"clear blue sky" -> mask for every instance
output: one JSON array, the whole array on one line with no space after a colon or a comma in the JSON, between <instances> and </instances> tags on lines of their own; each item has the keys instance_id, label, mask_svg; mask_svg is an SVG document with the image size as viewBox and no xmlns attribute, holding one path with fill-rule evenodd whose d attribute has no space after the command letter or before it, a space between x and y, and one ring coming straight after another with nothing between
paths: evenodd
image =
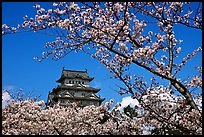
<instances>
[{"instance_id":1,"label":"clear blue sky","mask_svg":"<svg viewBox=\"0 0 204 137\"><path fill-rule=\"evenodd\" d=\"M19 33L12 35L6 35L2 37L2 88L8 88L13 90L21 88L27 93L32 92L33 96L40 95L40 99L47 101L48 92L58 85L55 81L60 77L63 66L65 69L82 70L87 69L90 76L96 78L91 82L91 86L96 87L101 89L98 94L99 96L107 98L103 103L113 98L116 102L120 102L124 96L118 95L116 91L117 87L116 85L122 84L116 80L110 79L111 75L107 69L97 60L92 59L89 55L87 55L82 52L78 54L74 53L69 54L63 58L58 61L52 61L51 59L47 59L40 63L33 59L34 56L40 56L43 51L46 51L43 47L45 43L51 41L55 40L55 37L45 35L38 33ZM28 17L32 17L36 12L32 5L40 2L2 2L2 23L11 26L15 26L19 23L23 23L23 16L28 14ZM187 53L191 53L196 47L202 46L202 33L200 30L196 30L190 29L190 31L185 28L180 29L179 25L176 30L176 36L177 36L184 40L182 47L181 57L183 58ZM186 67L181 75L185 77L188 74L192 74L195 72L190 68L193 66L201 66L202 62L202 56L200 52L198 56L194 57L191 62L187 63ZM144 71L139 69L134 65L131 71L139 75L143 75L149 79L150 75ZM46 8L50 4L44 2L41 6Z\"/></svg>"}]
</instances>

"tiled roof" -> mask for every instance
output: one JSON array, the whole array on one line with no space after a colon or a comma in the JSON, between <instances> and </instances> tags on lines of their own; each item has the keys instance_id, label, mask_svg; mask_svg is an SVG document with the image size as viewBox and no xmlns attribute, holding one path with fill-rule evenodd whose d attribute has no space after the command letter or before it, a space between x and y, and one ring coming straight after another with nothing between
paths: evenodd
<instances>
[{"instance_id":1,"label":"tiled roof","mask_svg":"<svg viewBox=\"0 0 204 137\"><path fill-rule=\"evenodd\" d=\"M82 71L68 70L63 69L62 72L61 77L55 82L59 82L59 83L65 79L65 78L72 79L78 78L81 79L91 81L95 78L92 77L89 77L87 71Z\"/></svg>"},{"instance_id":2,"label":"tiled roof","mask_svg":"<svg viewBox=\"0 0 204 137\"><path fill-rule=\"evenodd\" d=\"M70 99L81 100L93 100L102 101L106 99L104 98L97 98L83 97L70 97L62 96L58 98Z\"/></svg>"},{"instance_id":3,"label":"tiled roof","mask_svg":"<svg viewBox=\"0 0 204 137\"><path fill-rule=\"evenodd\" d=\"M58 86L52 90L54 91L54 92L59 90L60 89L69 89L80 90L91 91L97 93L99 90L100 92L100 89L91 87L90 86L86 87L79 84L75 84L71 86L63 85Z\"/></svg>"}]
</instances>

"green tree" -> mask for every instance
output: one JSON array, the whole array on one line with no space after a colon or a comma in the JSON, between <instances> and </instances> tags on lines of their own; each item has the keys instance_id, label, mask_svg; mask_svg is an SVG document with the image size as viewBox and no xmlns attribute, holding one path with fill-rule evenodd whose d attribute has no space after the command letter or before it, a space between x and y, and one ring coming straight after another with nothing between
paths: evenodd
<instances>
[{"instance_id":1,"label":"green tree","mask_svg":"<svg viewBox=\"0 0 204 137\"><path fill-rule=\"evenodd\" d=\"M137 116L137 112L136 114L134 107L133 109L130 105L127 106L123 108L125 114L131 118L136 117Z\"/></svg>"}]
</instances>

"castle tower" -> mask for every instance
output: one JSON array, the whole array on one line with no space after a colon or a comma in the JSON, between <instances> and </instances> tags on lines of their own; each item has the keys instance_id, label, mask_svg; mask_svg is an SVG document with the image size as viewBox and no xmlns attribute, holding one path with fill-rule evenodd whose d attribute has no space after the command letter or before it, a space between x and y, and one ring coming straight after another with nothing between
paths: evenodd
<instances>
[{"instance_id":1,"label":"castle tower","mask_svg":"<svg viewBox=\"0 0 204 137\"><path fill-rule=\"evenodd\" d=\"M83 71L67 70L64 69L64 66L62 72L61 76L56 82L61 83L57 87L52 89L53 90L49 93L48 98L46 105L48 106L52 106L54 104L58 103L63 106L65 106L69 104L69 102L78 102L78 105L81 106L93 105L98 106L105 100L105 98L101 98L98 96L94 94L101 90L100 89L91 87L89 83L94 79L93 77L89 77L87 71L88 70Z\"/></svg>"}]
</instances>

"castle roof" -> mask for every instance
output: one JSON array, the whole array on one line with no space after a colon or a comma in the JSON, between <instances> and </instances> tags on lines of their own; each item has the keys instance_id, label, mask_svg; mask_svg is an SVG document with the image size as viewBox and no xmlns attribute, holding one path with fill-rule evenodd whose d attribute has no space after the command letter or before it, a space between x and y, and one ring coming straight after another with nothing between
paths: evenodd
<instances>
[{"instance_id":1,"label":"castle roof","mask_svg":"<svg viewBox=\"0 0 204 137\"><path fill-rule=\"evenodd\" d=\"M87 91L91 91L95 93L98 93L96 92L100 91L100 89L91 87L92 86L87 86L87 87L80 84L75 84L71 86L63 85L58 86L52 90L54 91L52 92L56 92L61 89L65 89L66 91L66 89L71 90L69 89L74 90L80 90Z\"/></svg>"},{"instance_id":2,"label":"castle roof","mask_svg":"<svg viewBox=\"0 0 204 137\"><path fill-rule=\"evenodd\" d=\"M84 80L88 80L89 82L93 80L95 78L93 77L89 77L87 71L88 70L82 71L70 70L66 70L63 68L61 76L56 82L57 82L61 83L65 78L70 79L74 79L78 78Z\"/></svg>"},{"instance_id":3,"label":"castle roof","mask_svg":"<svg viewBox=\"0 0 204 137\"><path fill-rule=\"evenodd\" d=\"M94 100L98 101L102 101L101 102L105 100L105 98L101 98L95 95L90 95L83 97L78 97L66 96L62 96L58 95L58 97L64 99L62 98L67 99L71 100L69 99L79 100L91 100L95 101Z\"/></svg>"}]
</instances>

